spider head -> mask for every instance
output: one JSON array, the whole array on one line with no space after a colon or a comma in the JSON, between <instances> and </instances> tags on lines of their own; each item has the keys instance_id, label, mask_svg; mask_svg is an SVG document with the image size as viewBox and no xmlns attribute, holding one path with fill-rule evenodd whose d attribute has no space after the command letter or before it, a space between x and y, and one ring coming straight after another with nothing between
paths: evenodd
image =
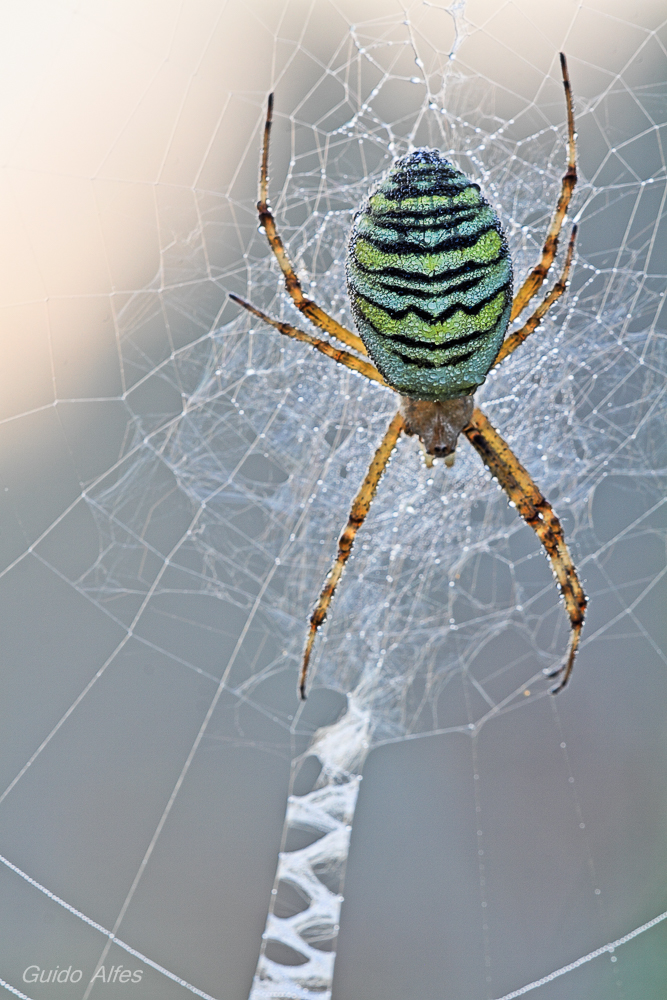
<instances>
[{"instance_id":1,"label":"spider head","mask_svg":"<svg viewBox=\"0 0 667 1000\"><path fill-rule=\"evenodd\" d=\"M474 407L472 394L454 399L439 401L418 400L408 396L401 396L400 408L405 421L405 434L418 436L425 452L427 466L431 466L435 458L443 458L447 466L453 465L457 440L464 427L470 422Z\"/></svg>"}]
</instances>

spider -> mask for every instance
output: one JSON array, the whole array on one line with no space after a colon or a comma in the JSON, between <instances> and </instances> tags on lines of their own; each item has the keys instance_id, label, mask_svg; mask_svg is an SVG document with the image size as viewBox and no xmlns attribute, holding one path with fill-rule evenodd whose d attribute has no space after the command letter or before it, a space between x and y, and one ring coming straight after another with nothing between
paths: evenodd
<instances>
[{"instance_id":1,"label":"spider","mask_svg":"<svg viewBox=\"0 0 667 1000\"><path fill-rule=\"evenodd\" d=\"M373 458L338 541L338 550L311 617L298 684L300 698L305 699L308 667L316 634L325 619L358 531L366 518L381 478L401 433L418 436L428 466L438 456L451 466L459 434L465 436L545 548L570 619L570 640L563 664L544 673L559 679L550 692L562 691L571 676L587 603L556 514L524 467L472 399L491 369L501 363L537 328L545 314L566 289L578 227L573 226L561 275L525 323L505 338L508 326L522 314L545 280L556 255L559 235L577 179L573 103L566 58L560 54L568 124L567 166L540 258L512 299L512 266L507 243L498 217L477 186L434 149L418 149L396 161L356 213L350 234L346 264L347 284L358 335L342 326L305 295L278 232L268 201L269 145L273 111L273 94L269 95L260 168L258 209L260 225L279 264L292 302L314 325L349 348L345 350L268 315L233 293L230 298L284 335L305 342L338 363L399 394L400 403Z\"/></svg>"}]
</instances>

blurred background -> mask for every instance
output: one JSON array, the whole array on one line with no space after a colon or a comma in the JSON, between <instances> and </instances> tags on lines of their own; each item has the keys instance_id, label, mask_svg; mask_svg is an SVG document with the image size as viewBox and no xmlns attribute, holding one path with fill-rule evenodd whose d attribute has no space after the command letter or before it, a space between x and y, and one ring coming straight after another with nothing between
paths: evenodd
<instances>
[{"instance_id":1,"label":"blurred background","mask_svg":"<svg viewBox=\"0 0 667 1000\"><path fill-rule=\"evenodd\" d=\"M265 254L255 227L256 174L266 94L276 89L273 200L300 163L311 179L342 141L327 81L363 91L366 48L384 86L368 84L375 116L393 124L374 144L375 161L351 155L353 184L391 158L391 143L419 135L419 119L452 67L493 98L494 118L479 112L479 131L491 136L499 121L517 120L512 144L543 134L557 142L548 178L560 170L564 114L556 53L566 50L577 104L581 170L592 185L580 246L590 265L627 274L627 335L650 338L656 390L665 325L658 298L664 285L664 129L665 29L662 3L486 2L418 3L276 0L239 3L28 0L0 14L0 191L4 238L0 247L0 615L3 651L0 804L0 980L18 996L109 996L246 998L255 969L275 871L293 765L318 727L333 722L345 706L345 685L323 677L298 713L295 661L269 671L285 644L300 643L302 610L263 646L248 647L246 671L270 682L241 719L239 690L224 692L203 732L213 696L247 621L242 600L233 606L214 587L202 597L177 580L159 605L170 556L191 528L190 513L164 468L123 463L147 427L164 443L200 382L159 377L177 356L238 315L226 292L252 290ZM481 721L482 709L422 728L419 739L378 739L366 762L350 851L333 998L504 997L666 911L665 624L664 463L624 475L621 453L610 478L592 479L572 517L597 532L587 551L611 553L603 574L594 559L587 587L598 595L572 686L557 700L526 695L517 711L496 712L469 737L461 720ZM667 979L666 921L616 951L538 988L544 1000L662 997ZM143 971L140 983L87 984L98 963ZM80 985L25 980L24 970L71 967L84 970ZM160 503L160 529L144 552L132 529ZM629 430L651 426L651 456L665 453L654 423L660 392ZM247 554L238 569L255 575L246 592L257 595L265 569ZM304 200L284 205L288 222L297 233ZM90 921L112 931L140 955L113 946ZM309 136L320 137L318 166L307 161ZM332 518L325 543L332 550L339 523ZM469 156L483 173L482 143ZM650 182L656 197L647 202L637 193ZM304 607L316 595L304 579ZM629 392L649 384L631 375ZM537 215L553 204L552 186Z\"/></svg>"}]
</instances>

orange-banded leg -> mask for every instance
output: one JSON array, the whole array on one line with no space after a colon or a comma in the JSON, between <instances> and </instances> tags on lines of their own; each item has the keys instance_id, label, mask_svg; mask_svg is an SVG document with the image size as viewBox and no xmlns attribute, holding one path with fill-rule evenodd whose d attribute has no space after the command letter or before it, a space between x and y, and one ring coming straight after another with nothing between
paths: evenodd
<instances>
[{"instance_id":1,"label":"orange-banded leg","mask_svg":"<svg viewBox=\"0 0 667 1000\"><path fill-rule=\"evenodd\" d=\"M269 94L264 132L263 147L260 169L258 209L260 225L264 228L269 244L279 264L285 279L285 286L295 305L313 324L363 355L368 354L360 337L348 330L327 314L311 300L304 296L299 279L294 270L276 226L274 217L268 203L268 177L269 149L273 110L273 94Z\"/></svg>"},{"instance_id":2,"label":"orange-banded leg","mask_svg":"<svg viewBox=\"0 0 667 1000\"><path fill-rule=\"evenodd\" d=\"M497 366L534 332L549 309L566 290L570 270L578 226L574 225L572 229L564 266L561 275L556 283L524 325L505 339L492 367Z\"/></svg>"},{"instance_id":3,"label":"orange-banded leg","mask_svg":"<svg viewBox=\"0 0 667 1000\"><path fill-rule=\"evenodd\" d=\"M583 624L587 600L580 583L565 541L559 520L531 477L481 411L475 407L471 421L463 432L514 504L525 521L536 532L550 559L570 619L571 633L566 659L560 667L550 672L547 676L559 676L560 680L550 691L555 693L563 689L567 683L571 674Z\"/></svg>"},{"instance_id":4,"label":"orange-banded leg","mask_svg":"<svg viewBox=\"0 0 667 1000\"><path fill-rule=\"evenodd\" d=\"M297 340L307 343L328 357L373 381L390 388L382 376L372 364L349 353L333 346L328 342L313 337L309 334L287 323L272 318L245 300L233 293L229 293L230 298L249 312L273 327L283 334Z\"/></svg>"},{"instance_id":5,"label":"orange-banded leg","mask_svg":"<svg viewBox=\"0 0 667 1000\"><path fill-rule=\"evenodd\" d=\"M540 288L556 256L559 234L577 181L576 160L576 143L572 94L565 54L559 53L566 100L568 127L568 151L566 171L562 179L561 190L553 217L547 233L540 260L527 277L513 300L510 322L517 318Z\"/></svg>"},{"instance_id":6,"label":"orange-banded leg","mask_svg":"<svg viewBox=\"0 0 667 1000\"><path fill-rule=\"evenodd\" d=\"M306 698L306 681L309 662L316 633L325 620L329 607L351 551L357 532L364 522L376 492L378 484L387 465L405 424L403 417L399 410L393 418L372 460L367 474L352 504L347 524L339 539L337 556L329 572L310 620L310 628L306 643L299 680L299 693L302 700Z\"/></svg>"}]
</instances>

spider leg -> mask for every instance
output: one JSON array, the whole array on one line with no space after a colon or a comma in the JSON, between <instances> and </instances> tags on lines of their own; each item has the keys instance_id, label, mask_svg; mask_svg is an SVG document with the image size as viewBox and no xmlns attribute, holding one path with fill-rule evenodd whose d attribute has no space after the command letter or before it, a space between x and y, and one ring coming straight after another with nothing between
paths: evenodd
<instances>
[{"instance_id":1,"label":"spider leg","mask_svg":"<svg viewBox=\"0 0 667 1000\"><path fill-rule=\"evenodd\" d=\"M229 293L229 297L248 311L276 329L285 335L309 344L317 350L341 364L363 375L368 379L390 388L380 373L372 364L334 346L326 341L315 338L309 334L289 324L274 319L233 293Z\"/></svg>"},{"instance_id":2,"label":"spider leg","mask_svg":"<svg viewBox=\"0 0 667 1000\"><path fill-rule=\"evenodd\" d=\"M570 238L565 263L560 278L535 311L521 328L507 337L503 343L494 363L493 367L497 366L521 344L539 325L544 316L554 303L566 290L577 231L577 226L574 224Z\"/></svg>"},{"instance_id":3,"label":"spider leg","mask_svg":"<svg viewBox=\"0 0 667 1000\"><path fill-rule=\"evenodd\" d=\"M463 431L487 467L491 471L528 525L536 532L549 557L570 619L571 631L569 646L565 662L547 676L560 676L559 682L550 690L555 693L563 689L567 683L571 674L583 624L587 600L580 583L565 541L559 520L531 477L481 411L475 407L471 421Z\"/></svg>"},{"instance_id":4,"label":"spider leg","mask_svg":"<svg viewBox=\"0 0 667 1000\"><path fill-rule=\"evenodd\" d=\"M339 539L337 556L329 572L310 620L310 628L306 643L299 680L299 692L301 699L305 700L306 696L305 690L308 667L316 632L325 620L332 599L348 559L358 530L363 524L375 495L377 487L405 424L403 417L399 410L391 421L381 443L375 453L366 476L352 504L347 524Z\"/></svg>"},{"instance_id":5,"label":"spider leg","mask_svg":"<svg viewBox=\"0 0 667 1000\"><path fill-rule=\"evenodd\" d=\"M514 298L510 319L510 323L522 312L541 286L555 258L560 230L577 180L576 161L576 142L572 94L565 55L560 52L560 60L567 107L568 133L568 145L567 168L562 180L561 190L553 217L547 233L540 260L530 273Z\"/></svg>"},{"instance_id":6,"label":"spider leg","mask_svg":"<svg viewBox=\"0 0 667 1000\"><path fill-rule=\"evenodd\" d=\"M297 308L316 326L363 355L367 354L364 344L358 336L344 327L322 310L311 300L304 296L300 282L294 270L276 226L275 220L268 202L268 178L269 148L273 109L273 94L269 94L260 171L258 209L260 225L264 228L269 244L279 264L285 279L286 288Z\"/></svg>"}]
</instances>

